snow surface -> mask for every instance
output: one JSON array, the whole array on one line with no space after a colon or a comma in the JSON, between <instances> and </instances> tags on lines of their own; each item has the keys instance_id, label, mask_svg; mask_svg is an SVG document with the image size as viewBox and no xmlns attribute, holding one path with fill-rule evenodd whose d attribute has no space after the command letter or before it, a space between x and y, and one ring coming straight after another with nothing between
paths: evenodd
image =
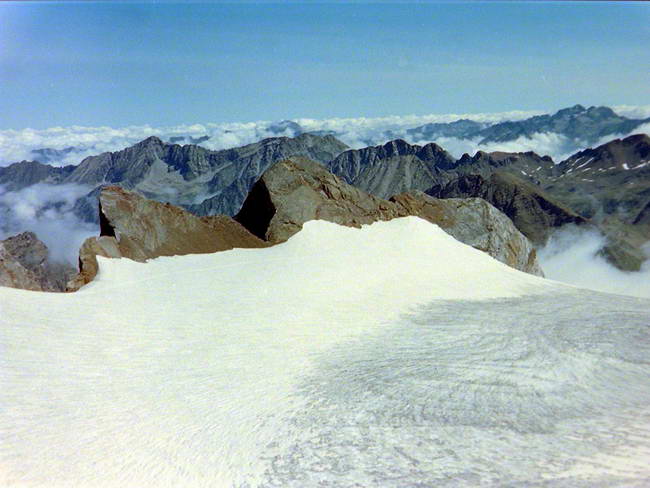
<instances>
[{"instance_id":1,"label":"snow surface","mask_svg":"<svg viewBox=\"0 0 650 488\"><path fill-rule=\"evenodd\" d=\"M579 169L585 166L591 162L594 158L592 157L593 158L589 158L588 160L577 167L574 169ZM576 163L578 162L577 160ZM582 159L581 157L580 159Z\"/></svg>"},{"instance_id":2,"label":"snow surface","mask_svg":"<svg viewBox=\"0 0 650 488\"><path fill-rule=\"evenodd\" d=\"M507 485L512 486L642 486L650 482L650 469L644 461L650 452L650 301L588 292L516 271L451 238L437 227L413 216L354 229L320 221L310 222L286 243L266 249L240 249L208 255L159 258L146 264L101 258L98 279L75 294L50 294L0 288L0 486L224 486L378 486L382 487Z\"/></svg>"},{"instance_id":3,"label":"snow surface","mask_svg":"<svg viewBox=\"0 0 650 488\"><path fill-rule=\"evenodd\" d=\"M634 169L639 169L644 167L650 164L650 161L641 161L638 165L633 168Z\"/></svg>"}]
</instances>

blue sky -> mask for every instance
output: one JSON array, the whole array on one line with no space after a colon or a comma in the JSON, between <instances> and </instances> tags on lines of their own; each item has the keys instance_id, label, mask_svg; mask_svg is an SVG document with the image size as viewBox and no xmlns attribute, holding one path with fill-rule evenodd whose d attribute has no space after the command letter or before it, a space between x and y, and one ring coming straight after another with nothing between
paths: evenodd
<instances>
[{"instance_id":1,"label":"blue sky","mask_svg":"<svg viewBox=\"0 0 650 488\"><path fill-rule=\"evenodd\" d=\"M491 3L284 3L110 3L85 2L63 3L0 3L0 129L12 128L87 125L124 126L134 124L171 125L183 123L270 120L303 117L318 118L545 109L551 110L574 104L650 104L650 4L509 2Z\"/></svg>"}]
</instances>

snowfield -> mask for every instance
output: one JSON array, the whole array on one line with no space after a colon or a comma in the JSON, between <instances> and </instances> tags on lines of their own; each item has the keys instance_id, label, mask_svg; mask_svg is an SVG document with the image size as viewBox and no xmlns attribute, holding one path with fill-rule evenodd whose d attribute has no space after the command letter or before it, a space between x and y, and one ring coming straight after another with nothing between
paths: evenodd
<instances>
[{"instance_id":1,"label":"snowfield","mask_svg":"<svg viewBox=\"0 0 650 488\"><path fill-rule=\"evenodd\" d=\"M437 227L413 216L354 229L320 221L310 222L288 242L269 248L155 259L146 264L101 258L98 279L75 294L50 294L0 288L0 486L88 487L212 487L621 486L649 486L650 470L650 301L590 292L518 272L453 239Z\"/></svg>"}]
</instances>

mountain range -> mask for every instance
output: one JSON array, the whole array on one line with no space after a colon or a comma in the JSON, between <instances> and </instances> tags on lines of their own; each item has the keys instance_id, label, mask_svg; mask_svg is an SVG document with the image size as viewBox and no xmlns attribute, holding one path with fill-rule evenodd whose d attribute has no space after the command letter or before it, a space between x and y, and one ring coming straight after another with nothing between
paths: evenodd
<instances>
[{"instance_id":1,"label":"mountain range","mask_svg":"<svg viewBox=\"0 0 650 488\"><path fill-rule=\"evenodd\" d=\"M23 158L53 165L75 164L84 157L109 150L114 152L133 144L150 134L172 144L191 144L220 149L242 145L271 137L296 137L305 133L321 136L331 135L354 147L381 145L389 140L402 139L422 145L432 141L447 146L452 139L455 154L482 148L493 150L512 142L537 151L536 140L549 140L554 142L544 150L554 157L571 154L588 146L597 145L605 140L630 134L642 125L650 122L650 118L631 118L620 115L608 107L575 105L549 114L537 115L520 120L487 121L480 116L475 120L463 118L454 121L429 123L413 127L392 119L372 121L350 119L344 123L334 120L296 122L292 120L228 125L211 125L191 128L183 127L148 129L138 131L142 136L138 138L132 130L121 130L118 135L109 131L103 138L101 128L88 129L92 135L74 133L72 139L67 138L65 130L57 132L58 136L44 134L42 140L45 145L49 139L56 147L38 146L32 137L19 144L25 147ZM11 160L0 154L0 161L7 163ZM79 140L81 135L90 142L68 142Z\"/></svg>"},{"instance_id":2,"label":"mountain range","mask_svg":"<svg viewBox=\"0 0 650 488\"><path fill-rule=\"evenodd\" d=\"M532 138L535 134L544 133L551 133L561 135L572 141L583 141L588 144L592 144L605 137L620 134L628 134L641 124L650 122L650 118L642 119L631 119L616 114L611 108L603 106L598 107L594 106L586 108L580 104L560 110L555 113L535 116L519 121L506 121L494 124L485 124L463 119L447 124L426 124L406 131L408 135L420 139L428 139L433 140L443 137L453 137L461 139L478 139L478 144L486 144L492 142L507 142L515 140L521 137Z\"/></svg>"},{"instance_id":3,"label":"mountain range","mask_svg":"<svg viewBox=\"0 0 650 488\"><path fill-rule=\"evenodd\" d=\"M635 135L578 152L557 165L550 157L532 153L478 152L473 156L466 154L457 159L435 143L415 145L399 139L381 145L352 150L333 136L304 133L296 137L275 137L237 148L215 151L198 146L167 143L156 137L150 137L124 150L87 157L77 166L56 167L33 161L23 161L0 169L0 183L5 191L18 191L37 183L85 185L93 190L75 203L74 211L84 221L97 221L96 202L101 186L117 184L152 199L179 205L200 216L220 214L235 216L257 179L273 164L289 157L301 156L320 163L344 181L380 198L386 199L406 191L422 191L434 197L478 197L486 199L511 218L519 230L537 246L542 246L554 229L568 223L597 225L609 238L602 253L622 270L638 270L646 256L641 246L650 239L650 138L646 135ZM553 115L528 119L529 127L554 127L599 137L606 131L630 122L612 114L611 110L576 106ZM581 120L584 127L593 127L592 121L599 118L608 121L597 130L582 132L566 120Z\"/></svg>"}]
</instances>

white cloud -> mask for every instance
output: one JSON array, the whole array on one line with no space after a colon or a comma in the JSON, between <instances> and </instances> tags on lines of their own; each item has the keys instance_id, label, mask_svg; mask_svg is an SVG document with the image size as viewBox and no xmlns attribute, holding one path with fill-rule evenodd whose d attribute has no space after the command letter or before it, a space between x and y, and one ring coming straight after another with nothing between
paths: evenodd
<instances>
[{"instance_id":1,"label":"white cloud","mask_svg":"<svg viewBox=\"0 0 650 488\"><path fill-rule=\"evenodd\" d=\"M504 142L491 142L484 144L480 144L480 138L470 139L462 139L447 137L439 138L435 140L421 139L410 141L419 144L424 144L428 142L434 142L439 145L458 158L464 153L472 155L481 150L487 152L499 151L506 152L522 152L533 151L542 156L547 155L552 157L554 161L559 162L582 148L587 147L586 143L580 145L559 134L553 133L534 133L531 138L522 136L515 140Z\"/></svg>"},{"instance_id":2,"label":"white cloud","mask_svg":"<svg viewBox=\"0 0 650 488\"><path fill-rule=\"evenodd\" d=\"M396 137L400 137L409 140L405 130L429 123L447 123L456 121L460 119L470 119L478 122L495 123L507 120L521 120L544 112L538 111L511 111L509 112L465 114L430 114L421 116L417 115L391 116L372 118L361 117L355 118L338 118L321 120L304 118L295 120L308 131L315 131L322 130L335 132L340 140L354 148L360 148L365 146L382 144Z\"/></svg>"},{"instance_id":3,"label":"white cloud","mask_svg":"<svg viewBox=\"0 0 650 488\"><path fill-rule=\"evenodd\" d=\"M635 119L644 119L650 117L650 105L639 106L627 105L618 105L610 107L617 113L622 116Z\"/></svg>"},{"instance_id":4,"label":"white cloud","mask_svg":"<svg viewBox=\"0 0 650 488\"><path fill-rule=\"evenodd\" d=\"M78 250L82 242L91 235L97 235L98 230L96 225L83 222L78 219L71 210L77 199L87 194L92 189L86 186L73 184L57 185L36 184L18 191L9 192L0 187L0 214L2 218L0 225L0 240L25 231L32 231L44 242L50 251L50 255L53 260L77 264Z\"/></svg>"},{"instance_id":5,"label":"white cloud","mask_svg":"<svg viewBox=\"0 0 650 488\"><path fill-rule=\"evenodd\" d=\"M613 134L601 138L597 141L590 147L597 147L615 139L621 139L634 134L646 134L650 135L650 123L646 123L639 126L632 131L628 133Z\"/></svg>"},{"instance_id":6,"label":"white cloud","mask_svg":"<svg viewBox=\"0 0 650 488\"><path fill-rule=\"evenodd\" d=\"M121 128L72 126L68 127L56 127L40 130L27 128L19 130L12 129L0 131L0 167L18 161L36 159L31 150L46 148L61 150L73 146L76 150L62 157L52 164L59 166L67 164L78 164L83 158L104 152L121 150L150 136L157 136L164 140L176 137L197 138L207 135L211 138L199 145L216 150L235 147L255 142L267 137L296 135L290 126L279 131L276 122L264 121L248 122L196 124L170 127L130 126ZM541 112L523 111L495 113L393 116L374 118L345 118L317 120L305 118L295 120L307 131L327 130L336 132L341 139L352 147L363 147L369 144L380 144L388 141L387 131L398 131L431 122L449 122L463 118L487 122L522 119Z\"/></svg>"},{"instance_id":7,"label":"white cloud","mask_svg":"<svg viewBox=\"0 0 650 488\"><path fill-rule=\"evenodd\" d=\"M596 230L590 229L580 229L573 226L566 226L556 232L545 247L539 250L538 257L543 270L547 278L567 283L572 285L604 292L650 298L650 261L646 261L640 272L625 272L616 268L597 253L606 244L606 238Z\"/></svg>"},{"instance_id":8,"label":"white cloud","mask_svg":"<svg viewBox=\"0 0 650 488\"><path fill-rule=\"evenodd\" d=\"M190 138L211 137L199 145L209 149L218 150L245 145L268 137L297 135L291 126L278 126L277 122L258 121L252 122L215 123L182 125L172 127L132 126L120 128L102 127L55 127L41 130L29 129L0 131L0 167L17 161L39 159L30 151L42 148L51 148L61 150L72 146L75 150L52 162L53 165L78 164L83 158L104 152L121 150L150 136L157 136L164 140L176 137L184 137L179 143L184 144L190 143ZM458 158L464 153L474 154L478 150L516 152L533 151L541 155L548 155L558 162L578 151L628 134L620 134L605 137L595 145L582 141L575 142L555 133L539 133L508 142L480 144L478 139L441 138L434 140L424 139L408 135L406 130L429 123L445 123L463 119L492 124L508 120L520 120L545 112L537 111L512 111L493 113L408 115L398 116L319 119L301 118L294 120L306 131L331 131L341 140L353 148L382 144L392 139L402 138L412 143L423 144L434 141ZM650 116L650 106L619 106L613 108L623 115L631 117ZM650 134L650 124L645 124L631 133L644 132Z\"/></svg>"}]
</instances>

